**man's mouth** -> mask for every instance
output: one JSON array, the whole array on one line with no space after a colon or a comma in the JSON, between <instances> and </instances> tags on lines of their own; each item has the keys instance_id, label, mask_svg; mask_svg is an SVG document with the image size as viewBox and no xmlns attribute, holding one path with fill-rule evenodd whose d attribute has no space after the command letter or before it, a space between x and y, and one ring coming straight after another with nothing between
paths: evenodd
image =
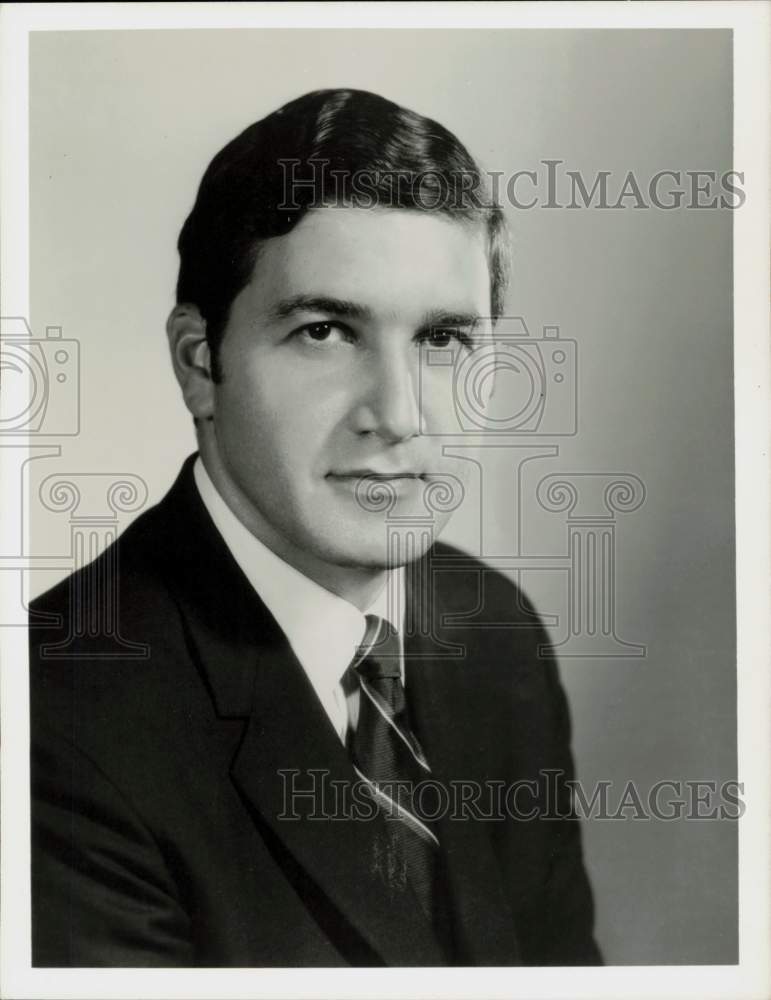
<instances>
[{"instance_id":1,"label":"man's mouth","mask_svg":"<svg viewBox=\"0 0 771 1000\"><path fill-rule=\"evenodd\" d=\"M327 474L327 478L358 481L364 479L380 481L402 480L406 479L417 480L415 479L427 480L427 475L421 472L410 470L400 470L387 472L368 469L356 469L342 472L331 472Z\"/></svg>"}]
</instances>

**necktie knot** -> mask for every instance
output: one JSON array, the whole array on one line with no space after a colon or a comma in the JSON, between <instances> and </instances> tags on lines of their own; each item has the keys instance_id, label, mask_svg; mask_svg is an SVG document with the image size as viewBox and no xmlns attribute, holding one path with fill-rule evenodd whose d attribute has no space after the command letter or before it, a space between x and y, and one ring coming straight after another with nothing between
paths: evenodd
<instances>
[{"instance_id":1,"label":"necktie knot","mask_svg":"<svg viewBox=\"0 0 771 1000\"><path fill-rule=\"evenodd\" d=\"M364 679L372 682L385 679L396 679L401 677L400 661L401 653L398 633L391 623L374 615L366 615L367 628L356 659L355 668Z\"/></svg>"}]
</instances>

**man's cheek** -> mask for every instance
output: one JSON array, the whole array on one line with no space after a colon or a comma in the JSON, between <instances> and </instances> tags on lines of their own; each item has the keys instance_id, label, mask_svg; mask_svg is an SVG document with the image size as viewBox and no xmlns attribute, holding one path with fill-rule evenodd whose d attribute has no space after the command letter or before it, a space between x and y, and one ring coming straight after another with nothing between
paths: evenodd
<instances>
[{"instance_id":1,"label":"man's cheek","mask_svg":"<svg viewBox=\"0 0 771 1000\"><path fill-rule=\"evenodd\" d=\"M455 391L452 380L445 372L441 376L429 381L420 399L421 407L421 429L423 433L435 436L457 434L460 428Z\"/></svg>"}]
</instances>

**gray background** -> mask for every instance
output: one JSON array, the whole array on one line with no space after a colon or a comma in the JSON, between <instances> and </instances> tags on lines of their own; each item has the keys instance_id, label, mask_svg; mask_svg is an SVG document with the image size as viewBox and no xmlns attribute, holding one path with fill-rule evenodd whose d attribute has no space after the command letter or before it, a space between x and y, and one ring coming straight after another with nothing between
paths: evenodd
<instances>
[{"instance_id":1,"label":"gray background","mask_svg":"<svg viewBox=\"0 0 771 1000\"><path fill-rule=\"evenodd\" d=\"M731 35L724 31L228 31L41 32L30 39L31 323L37 337L51 324L81 342L81 434L63 441L62 457L29 463L33 553L64 556L70 543L67 517L44 511L36 498L41 480L51 473L137 473L148 483L151 503L162 496L195 442L166 354L164 328L176 277L175 240L205 165L224 141L289 98L318 87L351 86L374 90L448 125L489 170L539 169L540 160L555 158L590 177L606 169L619 179L632 169L645 182L659 169L726 171L731 168ZM525 476L526 549L542 556L566 551L565 515L542 515L531 494L538 479L549 472L630 472L641 478L648 492L644 506L617 524L617 632L648 649L644 659L577 658L561 664L573 711L575 755L583 784L612 780L616 798L630 779L645 793L658 780L730 779L736 773L731 276L731 212L712 210L628 210L512 210L514 273L508 312L525 317L532 333L550 323L578 342L579 434L561 440L559 457L541 462ZM586 853L597 901L597 935L608 963L729 963L737 960L737 827L729 821L585 823ZM496 552L513 552L513 479L503 471L483 483L495 515ZM563 572L529 572L524 582L540 608L558 615L555 637L563 630L567 583ZM468 549L478 548L480 498L472 493L445 536ZM33 595L64 573L34 573Z\"/></svg>"}]
</instances>

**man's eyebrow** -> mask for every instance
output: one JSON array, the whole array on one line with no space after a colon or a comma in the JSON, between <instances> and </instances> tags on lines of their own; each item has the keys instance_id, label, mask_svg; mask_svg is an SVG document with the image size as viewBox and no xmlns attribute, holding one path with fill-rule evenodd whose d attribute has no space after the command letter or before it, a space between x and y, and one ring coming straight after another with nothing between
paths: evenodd
<instances>
[{"instance_id":1,"label":"man's eyebrow","mask_svg":"<svg viewBox=\"0 0 771 1000\"><path fill-rule=\"evenodd\" d=\"M322 295L307 295L299 294L279 301L271 310L271 319L283 319L301 311L321 313L347 317L354 319L365 319L371 317L371 311L367 306L348 300Z\"/></svg>"},{"instance_id":2,"label":"man's eyebrow","mask_svg":"<svg viewBox=\"0 0 771 1000\"><path fill-rule=\"evenodd\" d=\"M298 294L279 301L270 311L270 319L279 320L287 318L298 312L309 312L355 319L371 319L374 313L369 306L349 300L326 295ZM425 313L418 327L423 330L439 326L462 327L468 328L477 326L483 318L475 311L444 309L439 308Z\"/></svg>"},{"instance_id":3,"label":"man's eyebrow","mask_svg":"<svg viewBox=\"0 0 771 1000\"><path fill-rule=\"evenodd\" d=\"M423 329L441 326L458 327L473 327L480 323L483 318L480 314L475 311L464 311L440 310L433 310L423 316L422 327Z\"/></svg>"}]
</instances>

